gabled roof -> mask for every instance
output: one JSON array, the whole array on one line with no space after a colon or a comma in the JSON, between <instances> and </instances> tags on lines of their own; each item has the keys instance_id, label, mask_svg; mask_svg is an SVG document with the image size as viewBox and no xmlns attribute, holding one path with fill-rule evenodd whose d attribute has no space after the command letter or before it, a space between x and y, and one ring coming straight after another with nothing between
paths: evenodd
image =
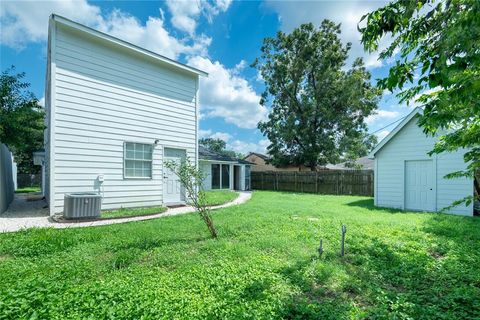
<instances>
[{"instance_id":1,"label":"gabled roof","mask_svg":"<svg viewBox=\"0 0 480 320\"><path fill-rule=\"evenodd\" d=\"M213 152L202 146L199 146L199 159L202 160L211 161L228 162L242 164L254 164L250 162L245 160L244 160L219 154L215 152Z\"/></svg>"},{"instance_id":2,"label":"gabled roof","mask_svg":"<svg viewBox=\"0 0 480 320\"><path fill-rule=\"evenodd\" d=\"M420 115L424 112L423 111L420 107L417 107L400 122L387 136L378 143L376 147L372 150L368 156L371 160L372 159L374 158L376 153L386 145L397 133L401 131L402 128L412 120L415 116Z\"/></svg>"},{"instance_id":3,"label":"gabled roof","mask_svg":"<svg viewBox=\"0 0 480 320\"><path fill-rule=\"evenodd\" d=\"M249 157L250 155L254 155L266 161L267 159L268 161L269 157L263 154L258 153L254 152L250 152L245 158Z\"/></svg>"},{"instance_id":4,"label":"gabled roof","mask_svg":"<svg viewBox=\"0 0 480 320\"><path fill-rule=\"evenodd\" d=\"M374 160L367 157L361 157L355 160L354 163L361 166L363 170L373 170L374 168ZM327 169L338 170L352 170L352 168L345 167L346 163L347 162L343 162L334 165L330 164L327 164L326 167Z\"/></svg>"},{"instance_id":5,"label":"gabled roof","mask_svg":"<svg viewBox=\"0 0 480 320\"><path fill-rule=\"evenodd\" d=\"M102 32L96 30L63 17L56 14L52 14L49 19L57 24L60 24L88 34L108 42L116 44L141 54L147 57L153 58L163 63L183 70L201 76L208 76L208 73L203 71L179 62L164 56L140 47L125 41Z\"/></svg>"}]
</instances>

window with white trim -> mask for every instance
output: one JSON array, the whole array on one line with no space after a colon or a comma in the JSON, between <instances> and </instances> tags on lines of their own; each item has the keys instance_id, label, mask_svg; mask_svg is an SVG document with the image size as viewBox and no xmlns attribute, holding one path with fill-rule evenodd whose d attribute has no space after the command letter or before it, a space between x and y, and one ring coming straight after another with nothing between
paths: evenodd
<instances>
[{"instance_id":1,"label":"window with white trim","mask_svg":"<svg viewBox=\"0 0 480 320\"><path fill-rule=\"evenodd\" d=\"M124 147L124 178L152 178L152 160L153 146L150 144L133 143L129 142L125 142Z\"/></svg>"}]
</instances>

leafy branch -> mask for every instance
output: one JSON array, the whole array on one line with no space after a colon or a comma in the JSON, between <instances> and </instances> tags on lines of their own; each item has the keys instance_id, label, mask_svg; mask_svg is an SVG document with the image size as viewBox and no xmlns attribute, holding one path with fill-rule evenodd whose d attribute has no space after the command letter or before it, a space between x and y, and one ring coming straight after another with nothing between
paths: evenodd
<instances>
[{"instance_id":1,"label":"leafy branch","mask_svg":"<svg viewBox=\"0 0 480 320\"><path fill-rule=\"evenodd\" d=\"M166 161L165 166L176 174L185 190L185 195L189 201L188 201L196 210L202 220L206 225L210 233L212 238L216 239L218 236L212 219L210 210L207 203L203 185L203 181L205 177L204 173L199 169L187 157L187 159L179 163L172 161Z\"/></svg>"}]
</instances>

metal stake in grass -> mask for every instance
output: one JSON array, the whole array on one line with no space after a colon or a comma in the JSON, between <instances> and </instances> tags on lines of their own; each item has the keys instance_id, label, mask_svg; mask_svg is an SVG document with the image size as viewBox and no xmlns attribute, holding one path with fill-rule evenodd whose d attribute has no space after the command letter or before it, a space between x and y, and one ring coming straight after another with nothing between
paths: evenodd
<instances>
[{"instance_id":1,"label":"metal stake in grass","mask_svg":"<svg viewBox=\"0 0 480 320\"><path fill-rule=\"evenodd\" d=\"M323 239L320 239L320 245L318 249L319 257L321 258L322 255L324 251L323 248Z\"/></svg>"},{"instance_id":2,"label":"metal stake in grass","mask_svg":"<svg viewBox=\"0 0 480 320\"><path fill-rule=\"evenodd\" d=\"M346 226L344 225L342 225L341 230L342 234L341 239L341 255L343 258L345 251L345 240Z\"/></svg>"}]
</instances>

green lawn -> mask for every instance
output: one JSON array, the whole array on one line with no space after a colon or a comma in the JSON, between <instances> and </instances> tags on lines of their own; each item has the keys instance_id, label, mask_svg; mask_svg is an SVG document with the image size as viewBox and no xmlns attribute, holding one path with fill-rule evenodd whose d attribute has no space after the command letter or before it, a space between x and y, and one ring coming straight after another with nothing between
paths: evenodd
<instances>
[{"instance_id":1,"label":"green lawn","mask_svg":"<svg viewBox=\"0 0 480 320\"><path fill-rule=\"evenodd\" d=\"M207 205L212 206L221 205L232 201L238 197L238 193L233 191L227 190L213 190L209 191L205 191Z\"/></svg>"},{"instance_id":2,"label":"green lawn","mask_svg":"<svg viewBox=\"0 0 480 320\"><path fill-rule=\"evenodd\" d=\"M480 319L480 219L373 209L371 199L362 197L309 195L289 193L256 192L248 203L215 211L214 220L219 232L219 240L209 239L207 230L195 213L186 215L148 221L91 228L56 230L52 229L32 230L0 235L0 318L79 319L318 319ZM341 224L347 225L345 258L338 257ZM320 238L324 239L325 252L320 260L316 252Z\"/></svg>"},{"instance_id":3,"label":"green lawn","mask_svg":"<svg viewBox=\"0 0 480 320\"><path fill-rule=\"evenodd\" d=\"M41 191L40 187L26 187L24 188L17 188L19 189L15 190L15 193L32 193L39 192Z\"/></svg>"},{"instance_id":4,"label":"green lawn","mask_svg":"<svg viewBox=\"0 0 480 320\"><path fill-rule=\"evenodd\" d=\"M108 210L102 211L101 216L103 218L117 218L126 217L147 215L161 213L166 211L168 209L165 207L146 207L142 208L123 208L116 210ZM238 193L228 190L218 190L213 191L205 191L206 196L207 204L211 206L220 205L231 201L238 197Z\"/></svg>"},{"instance_id":5,"label":"green lawn","mask_svg":"<svg viewBox=\"0 0 480 320\"><path fill-rule=\"evenodd\" d=\"M148 215L160 213L164 212L168 209L165 207L160 207L153 207L131 208L123 208L116 210L106 210L101 212L101 218L116 218L136 216Z\"/></svg>"}]
</instances>

